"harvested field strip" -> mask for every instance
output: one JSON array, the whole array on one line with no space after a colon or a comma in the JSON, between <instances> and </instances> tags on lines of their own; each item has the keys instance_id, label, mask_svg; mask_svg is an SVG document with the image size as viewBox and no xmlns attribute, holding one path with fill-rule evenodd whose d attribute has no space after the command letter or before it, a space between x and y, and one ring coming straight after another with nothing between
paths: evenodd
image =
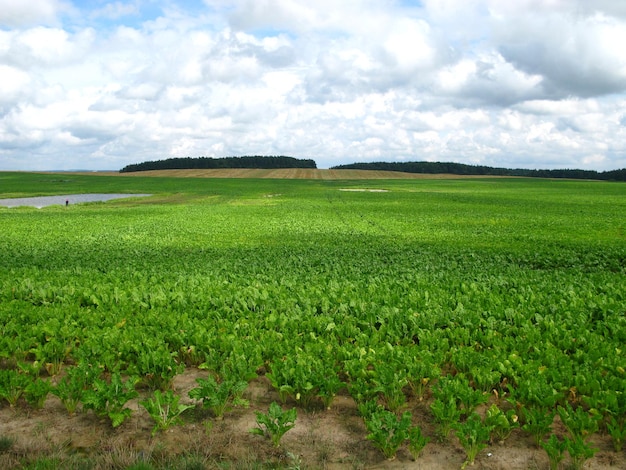
<instances>
[{"instance_id":1,"label":"harvested field strip","mask_svg":"<svg viewBox=\"0 0 626 470\"><path fill-rule=\"evenodd\" d=\"M449 179L476 178L476 176L467 176L444 174L420 174L389 171L367 170L341 170L319 169L210 169L204 170L200 169L186 170L155 170L127 173L102 173L109 175L116 175L128 177L139 176L194 178L251 178L298 179L345 180L374 179Z\"/></svg>"}]
</instances>

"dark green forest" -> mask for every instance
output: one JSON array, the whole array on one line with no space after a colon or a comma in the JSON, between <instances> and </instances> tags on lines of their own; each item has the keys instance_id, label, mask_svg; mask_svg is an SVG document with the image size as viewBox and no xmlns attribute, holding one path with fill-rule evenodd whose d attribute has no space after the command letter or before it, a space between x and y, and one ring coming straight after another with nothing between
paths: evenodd
<instances>
[{"instance_id":1,"label":"dark green forest","mask_svg":"<svg viewBox=\"0 0 626 470\"><path fill-rule=\"evenodd\" d=\"M434 162L373 162L371 163L357 163L335 166L330 169L351 169L374 170L395 171L412 173L435 174L475 175L494 176L507 176L553 178L586 179L622 181L626 181L626 169L599 172L592 170L568 169L555 169L551 170L535 169L512 169L447 162L448 163Z\"/></svg>"},{"instance_id":2,"label":"dark green forest","mask_svg":"<svg viewBox=\"0 0 626 470\"><path fill-rule=\"evenodd\" d=\"M242 156L240 157L226 157L222 158L202 157L194 158L190 157L182 158L172 158L156 161L151 161L135 164L128 165L120 170L121 173L154 170L185 169L224 169L241 168L252 169L305 168L317 168L314 160L310 159L298 159L286 156Z\"/></svg>"}]
</instances>

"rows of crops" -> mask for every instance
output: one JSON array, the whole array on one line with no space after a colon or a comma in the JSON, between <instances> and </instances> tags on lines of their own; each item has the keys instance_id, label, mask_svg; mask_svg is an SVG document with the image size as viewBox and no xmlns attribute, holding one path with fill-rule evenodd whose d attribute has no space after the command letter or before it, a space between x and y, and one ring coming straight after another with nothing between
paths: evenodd
<instances>
[{"instance_id":1,"label":"rows of crops","mask_svg":"<svg viewBox=\"0 0 626 470\"><path fill-rule=\"evenodd\" d=\"M573 464L581 466L595 452L588 438L598 433L609 433L618 453L626 436L626 186L611 183L515 180L429 181L157 180L133 178L0 174L4 194L67 193L81 186L93 191L134 191L155 194L152 198L64 207L0 209L0 394L6 406L40 407L51 394L61 399L70 413L91 410L120 427L131 412L124 404L143 389L152 391L152 404L165 398L175 376L187 368L206 368L214 384L200 383L194 398L206 404L217 403L220 392L236 404L250 380L265 374L280 398L301 408L331 407L336 393L347 393L355 400L370 432L368 438L386 454L394 455L393 433L413 444L407 425L414 400L427 400L436 432L431 438L469 440L477 449L491 438L505 439L517 427L536 438L556 463L567 452ZM570 430L566 438L553 432L555 416ZM345 191L341 189L382 189L386 192Z\"/></svg>"}]
</instances>

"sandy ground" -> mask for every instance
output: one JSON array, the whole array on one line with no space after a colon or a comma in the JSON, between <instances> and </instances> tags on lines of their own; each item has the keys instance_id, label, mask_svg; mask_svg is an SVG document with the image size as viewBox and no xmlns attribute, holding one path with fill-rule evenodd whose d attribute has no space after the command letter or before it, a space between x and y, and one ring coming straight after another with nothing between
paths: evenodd
<instances>
[{"instance_id":1,"label":"sandy ground","mask_svg":"<svg viewBox=\"0 0 626 470\"><path fill-rule=\"evenodd\" d=\"M214 419L209 412L198 407L185 413L184 423L152 436L153 421L135 399L127 405L133 410L132 417L114 430L106 420L96 417L91 411L69 416L57 397L49 396L43 409L34 411L22 404L13 409L5 405L0 410L0 437L11 437L14 442L11 448L0 452L0 469L22 468L23 463L36 458L55 457L65 462L60 468L75 460L87 458L94 464L90 468L124 468L139 461L148 461L155 465L166 462L174 456L190 455L205 468L258 468L257 462L267 462L284 468L357 469L403 469L444 470L461 468L466 455L456 437L451 436L447 442L437 442L427 400L409 402L409 408L416 422L431 439L418 459L413 461L406 447L402 447L394 460L387 460L367 438L367 431L352 399L344 391L337 396L330 410L319 409L307 412L299 408L295 427L284 435L279 449L274 448L266 438L248 433L255 425L255 411L267 411L270 403L279 399L266 377L259 377L250 384L244 395L250 402L250 407L232 410L221 420ZM477 469L507 470L549 469L548 459L544 449L535 447L531 437L520 431L515 431L506 442L491 444L479 454L473 467ZM613 451L610 438L605 435L595 435L592 441L599 450L584 466L589 469L608 470L626 470L626 453L617 454ZM184 403L192 403L187 394L196 385L195 378L207 376L205 372L189 368L175 379L173 387ZM569 461L566 456L561 468L568 469ZM557 433L564 433L563 429L555 422Z\"/></svg>"}]
</instances>

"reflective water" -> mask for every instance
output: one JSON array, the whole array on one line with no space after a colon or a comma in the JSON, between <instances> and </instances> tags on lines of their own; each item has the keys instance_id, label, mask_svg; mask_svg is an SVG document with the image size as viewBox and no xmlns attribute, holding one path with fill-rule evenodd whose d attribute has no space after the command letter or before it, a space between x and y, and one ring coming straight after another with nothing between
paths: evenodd
<instances>
[{"instance_id":1,"label":"reflective water","mask_svg":"<svg viewBox=\"0 0 626 470\"><path fill-rule=\"evenodd\" d=\"M10 207L29 206L40 208L52 205L64 205L66 204L71 205L81 203L107 201L109 200L133 197L141 197L150 196L150 194L101 194L96 193L92 194L77 194L35 197L0 199L0 206Z\"/></svg>"}]
</instances>

